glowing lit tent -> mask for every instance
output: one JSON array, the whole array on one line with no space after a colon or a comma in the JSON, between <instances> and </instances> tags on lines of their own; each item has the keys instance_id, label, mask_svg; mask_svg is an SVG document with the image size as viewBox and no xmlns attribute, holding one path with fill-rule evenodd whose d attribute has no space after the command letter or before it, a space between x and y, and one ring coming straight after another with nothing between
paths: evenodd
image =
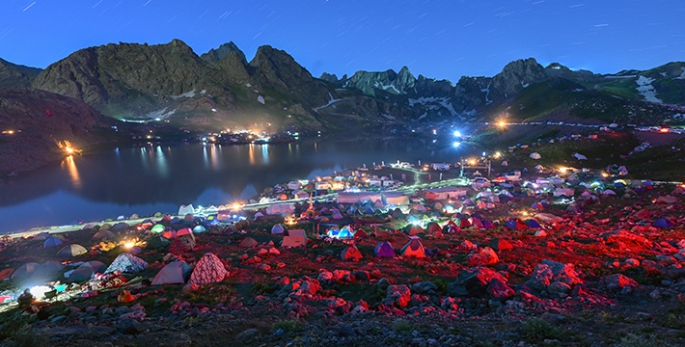
<instances>
[{"instance_id":1,"label":"glowing lit tent","mask_svg":"<svg viewBox=\"0 0 685 347\"><path fill-rule=\"evenodd\" d=\"M56 255L57 257L62 258L71 258L86 254L88 253L87 249L80 245L76 244L72 244L66 246L59 251Z\"/></svg>"},{"instance_id":2,"label":"glowing lit tent","mask_svg":"<svg viewBox=\"0 0 685 347\"><path fill-rule=\"evenodd\" d=\"M354 261L356 262L362 259L362 255L360 251L358 250L356 246L352 245L345 248L341 253L341 259L344 261Z\"/></svg>"},{"instance_id":3,"label":"glowing lit tent","mask_svg":"<svg viewBox=\"0 0 685 347\"><path fill-rule=\"evenodd\" d=\"M111 240L115 238L115 235L109 230L104 229L106 230L100 230L93 235L91 239L91 240L96 241L98 241L106 239L110 239Z\"/></svg>"},{"instance_id":4,"label":"glowing lit tent","mask_svg":"<svg viewBox=\"0 0 685 347\"><path fill-rule=\"evenodd\" d=\"M415 236L410 236L409 242L401 249L400 254L403 256L415 258L426 258L425 250L421 242L419 237Z\"/></svg>"},{"instance_id":5,"label":"glowing lit tent","mask_svg":"<svg viewBox=\"0 0 685 347\"><path fill-rule=\"evenodd\" d=\"M195 238L193 233L191 229L189 228L181 228L183 229L179 229L176 233L176 237L187 236L188 236L194 240Z\"/></svg>"},{"instance_id":6,"label":"glowing lit tent","mask_svg":"<svg viewBox=\"0 0 685 347\"><path fill-rule=\"evenodd\" d=\"M282 247L287 248L302 246L306 246L307 240L307 236L304 229L297 229L288 231L288 236L284 236L282 243Z\"/></svg>"},{"instance_id":7,"label":"glowing lit tent","mask_svg":"<svg viewBox=\"0 0 685 347\"><path fill-rule=\"evenodd\" d=\"M291 204L283 203L285 204L273 204L268 207L267 206L266 212L268 215L272 215L279 214L284 215L292 213L295 209L295 207Z\"/></svg>"},{"instance_id":8,"label":"glowing lit tent","mask_svg":"<svg viewBox=\"0 0 685 347\"><path fill-rule=\"evenodd\" d=\"M11 278L12 280L26 278L33 274L40 266L40 263L30 262L22 265L15 270L12 274Z\"/></svg>"},{"instance_id":9,"label":"glowing lit tent","mask_svg":"<svg viewBox=\"0 0 685 347\"><path fill-rule=\"evenodd\" d=\"M101 262L97 261L89 261L83 263L77 268L72 271L65 274L69 282L78 282L87 281L91 279L96 273L102 273L106 270L107 266Z\"/></svg>"},{"instance_id":10,"label":"glowing lit tent","mask_svg":"<svg viewBox=\"0 0 685 347\"><path fill-rule=\"evenodd\" d=\"M144 270L149 265L145 261L131 254L127 253L122 253L113 261L105 271L105 273L111 273L116 271L120 271L123 273L136 273Z\"/></svg>"},{"instance_id":11,"label":"glowing lit tent","mask_svg":"<svg viewBox=\"0 0 685 347\"><path fill-rule=\"evenodd\" d=\"M157 224L152 227L151 232L156 233L161 233L165 231L166 227L164 225L160 224Z\"/></svg>"},{"instance_id":12,"label":"glowing lit tent","mask_svg":"<svg viewBox=\"0 0 685 347\"><path fill-rule=\"evenodd\" d=\"M63 244L63 241L59 238L53 236L49 236L43 243L43 247L48 248L55 247Z\"/></svg>"},{"instance_id":13,"label":"glowing lit tent","mask_svg":"<svg viewBox=\"0 0 685 347\"><path fill-rule=\"evenodd\" d=\"M532 159L538 160L536 159L541 159L541 155L539 153L535 152L534 152L532 153L531 153L529 157Z\"/></svg>"},{"instance_id":14,"label":"glowing lit tent","mask_svg":"<svg viewBox=\"0 0 685 347\"><path fill-rule=\"evenodd\" d=\"M374 249L374 254L376 257L383 258L392 258L396 256L395 252L392 246L389 242L385 241L384 242L380 242Z\"/></svg>"},{"instance_id":15,"label":"glowing lit tent","mask_svg":"<svg viewBox=\"0 0 685 347\"><path fill-rule=\"evenodd\" d=\"M57 273L66 267L59 261L47 261L39 266L30 276L31 280L38 282L46 282L51 281L57 279Z\"/></svg>"},{"instance_id":16,"label":"glowing lit tent","mask_svg":"<svg viewBox=\"0 0 685 347\"><path fill-rule=\"evenodd\" d=\"M184 284L190 277L193 270L188 264L183 261L175 261L168 264L160 270L154 278L151 283L152 285L175 284Z\"/></svg>"},{"instance_id":17,"label":"glowing lit tent","mask_svg":"<svg viewBox=\"0 0 685 347\"><path fill-rule=\"evenodd\" d=\"M190 277L189 283L196 284L200 284L221 282L225 278L228 273L220 259L214 253L206 253L197 263Z\"/></svg>"},{"instance_id":18,"label":"glowing lit tent","mask_svg":"<svg viewBox=\"0 0 685 347\"><path fill-rule=\"evenodd\" d=\"M205 227L202 225L197 224L192 230L193 233L203 233L207 231Z\"/></svg>"}]
</instances>

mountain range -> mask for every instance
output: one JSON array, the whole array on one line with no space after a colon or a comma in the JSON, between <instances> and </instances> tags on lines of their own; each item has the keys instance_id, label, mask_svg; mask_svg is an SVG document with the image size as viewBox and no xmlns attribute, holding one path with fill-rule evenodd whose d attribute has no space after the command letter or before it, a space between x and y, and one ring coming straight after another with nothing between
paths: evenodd
<instances>
[{"instance_id":1,"label":"mountain range","mask_svg":"<svg viewBox=\"0 0 685 347\"><path fill-rule=\"evenodd\" d=\"M608 76L584 70L572 70L556 62L543 68L534 58L512 61L493 77L462 77L457 83L421 76L416 77L406 68L376 72L358 71L350 77L339 77L326 73L316 79L284 51L267 46L260 47L250 62L236 45L230 42L199 56L181 40L174 40L167 44L156 45L120 43L82 49L42 70L13 64L0 60L0 89L37 89L72 98L91 106L106 116L117 119L159 120L185 129L212 131L235 127L260 126L278 129L301 129L333 132L343 130L362 129L385 124L409 124L431 122L475 122L503 115L517 119L535 119L560 111L583 118L593 118L614 122L662 122L679 112L672 105L685 105L685 63L677 62L644 71L622 71Z\"/></svg>"},{"instance_id":2,"label":"mountain range","mask_svg":"<svg viewBox=\"0 0 685 347\"><path fill-rule=\"evenodd\" d=\"M685 62L673 62L645 71L627 70L612 74L598 74L584 70L572 70L558 63L542 66L534 58L512 61L493 77L462 77L457 83L421 76L415 77L407 67L377 72L359 71L348 77L324 73L318 79L286 52L269 46L260 46L250 62L234 43L229 42L198 56L185 42L175 39L169 43L156 45L129 43L110 44L79 50L43 69L27 67L0 60L0 172L26 171L63 156L56 143L67 140L84 147L105 141L121 141L130 137L131 128L116 120L142 122L180 133L214 132L229 129L341 133L363 135L398 133L395 131L453 124L480 124L504 118L513 121L580 119L584 122L654 124L682 122L685 114Z\"/></svg>"}]
</instances>

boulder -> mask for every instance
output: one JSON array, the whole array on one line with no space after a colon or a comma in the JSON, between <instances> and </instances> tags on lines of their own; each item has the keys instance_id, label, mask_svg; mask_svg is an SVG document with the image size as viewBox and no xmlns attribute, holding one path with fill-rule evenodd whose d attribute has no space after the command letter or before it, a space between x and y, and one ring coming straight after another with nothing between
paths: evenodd
<instances>
[{"instance_id":1,"label":"boulder","mask_svg":"<svg viewBox=\"0 0 685 347\"><path fill-rule=\"evenodd\" d=\"M389 285L386 290L387 298L391 298L397 307L402 308L407 306L411 299L411 293L410 289L407 285L401 284L403 285Z\"/></svg>"}]
</instances>

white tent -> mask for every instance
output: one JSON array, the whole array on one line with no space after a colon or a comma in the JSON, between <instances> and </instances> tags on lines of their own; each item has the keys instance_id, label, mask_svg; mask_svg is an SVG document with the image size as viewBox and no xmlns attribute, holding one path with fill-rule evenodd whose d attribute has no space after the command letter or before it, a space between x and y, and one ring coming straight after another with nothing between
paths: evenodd
<instances>
[{"instance_id":1,"label":"white tent","mask_svg":"<svg viewBox=\"0 0 685 347\"><path fill-rule=\"evenodd\" d=\"M194 214L195 212L195 210L192 204L188 204L190 205L181 205L179 208L178 215L182 215L181 216L188 214Z\"/></svg>"},{"instance_id":2,"label":"white tent","mask_svg":"<svg viewBox=\"0 0 685 347\"><path fill-rule=\"evenodd\" d=\"M535 152L534 152L530 154L530 158L534 159L538 160L536 159L541 159L541 155L539 153Z\"/></svg>"}]
</instances>

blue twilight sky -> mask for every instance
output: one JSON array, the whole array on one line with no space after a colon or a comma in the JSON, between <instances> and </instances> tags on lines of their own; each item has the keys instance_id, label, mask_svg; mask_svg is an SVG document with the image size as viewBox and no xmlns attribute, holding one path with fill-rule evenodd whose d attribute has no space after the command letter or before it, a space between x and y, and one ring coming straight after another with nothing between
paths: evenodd
<instances>
[{"instance_id":1,"label":"blue twilight sky","mask_svg":"<svg viewBox=\"0 0 685 347\"><path fill-rule=\"evenodd\" d=\"M685 0L374 0L17 0L1 0L0 5L0 58L14 63L43 68L81 48L119 42L159 44L178 38L190 45L198 55L229 41L234 41L251 60L260 45L269 45L286 51L318 78L322 72L352 75L356 70L379 71L391 68L397 71L405 64L416 75L456 81L462 76L493 76L507 63L516 59L534 57L543 65L557 61L574 69L583 68L602 73L610 73L625 69L648 69L668 62L685 60Z\"/></svg>"}]
</instances>

